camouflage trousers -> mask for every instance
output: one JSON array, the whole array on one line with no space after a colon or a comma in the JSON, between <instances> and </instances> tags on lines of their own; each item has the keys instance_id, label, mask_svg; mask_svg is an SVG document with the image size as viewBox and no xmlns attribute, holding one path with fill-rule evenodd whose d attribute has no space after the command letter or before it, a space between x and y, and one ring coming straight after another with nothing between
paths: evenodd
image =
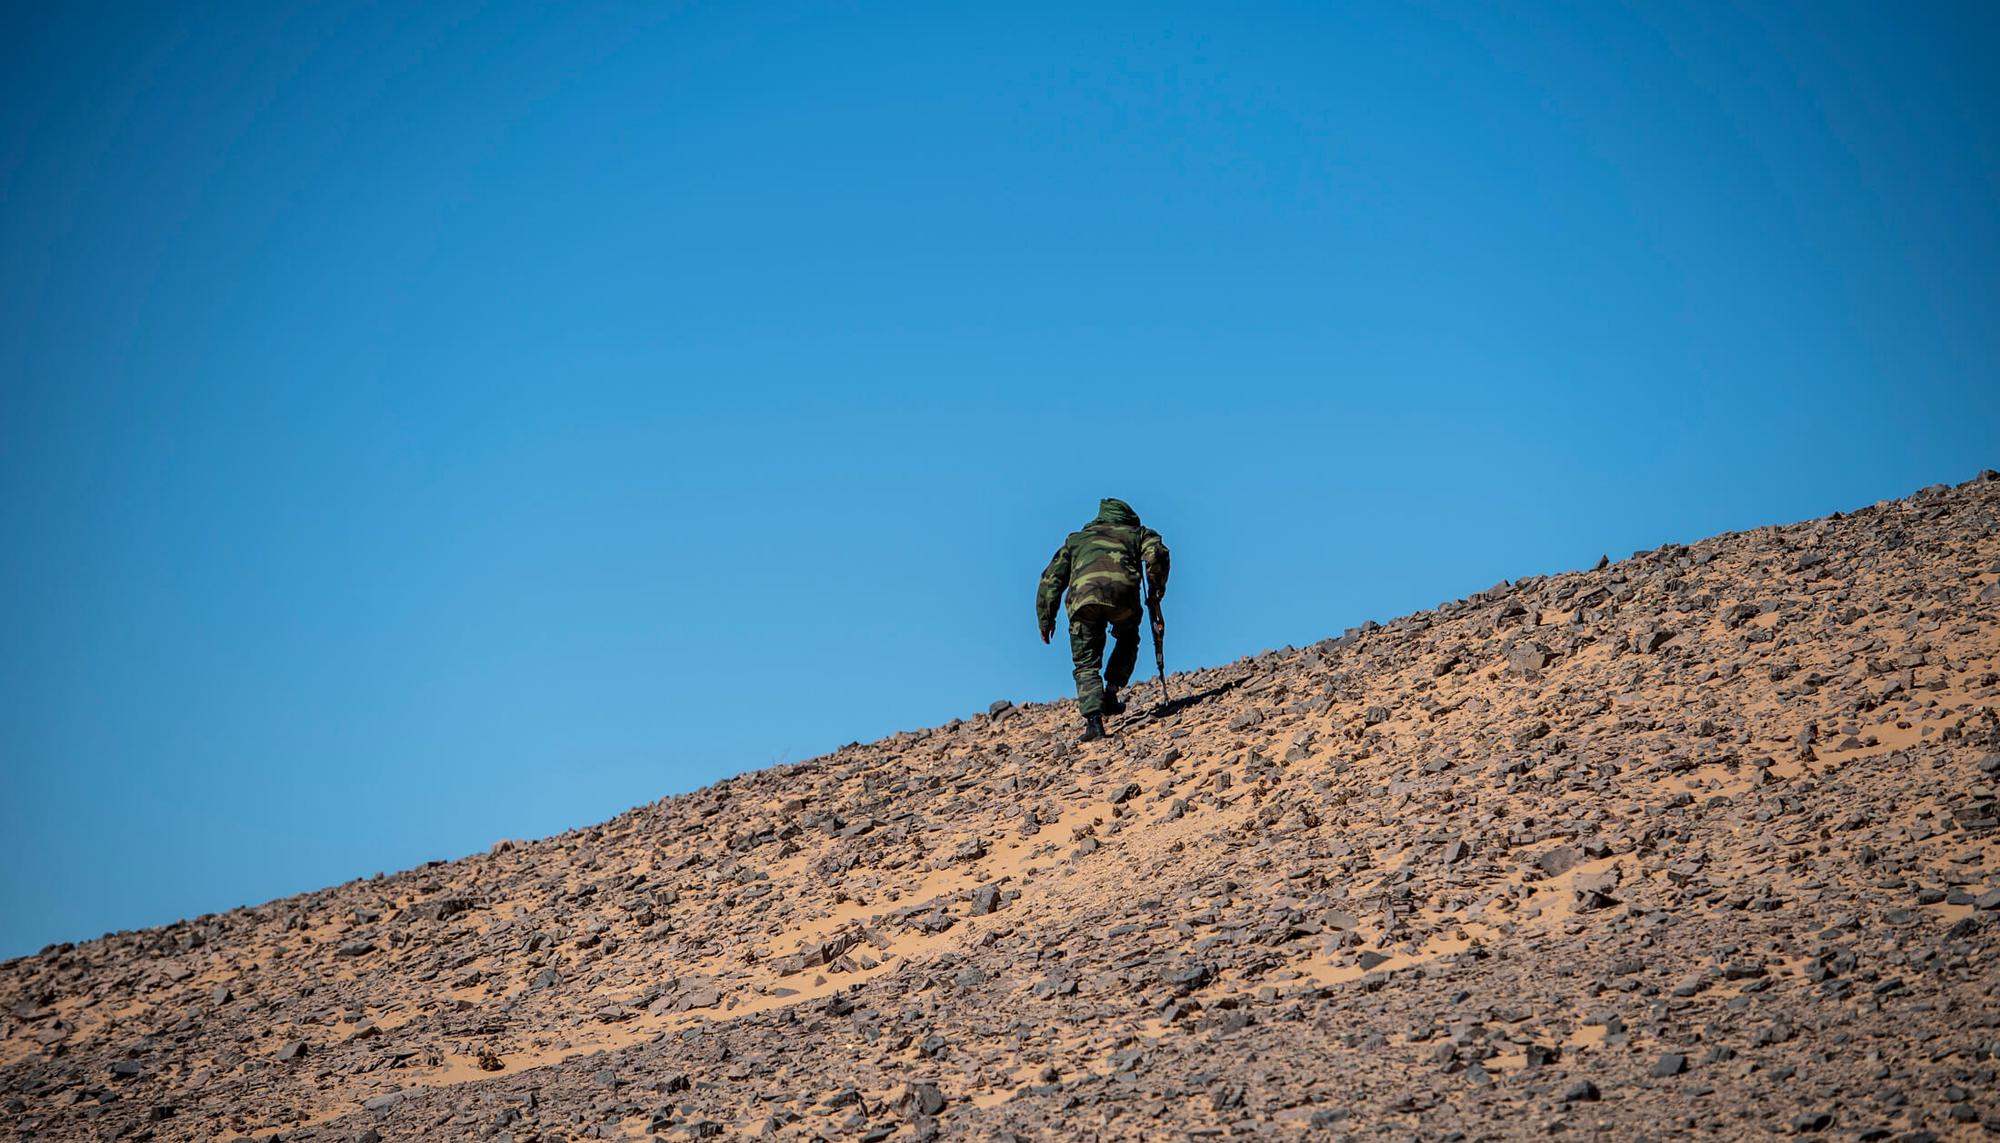
<instances>
[{"instance_id":1,"label":"camouflage trousers","mask_svg":"<svg viewBox=\"0 0 2000 1143\"><path fill-rule=\"evenodd\" d=\"M1069 612L1069 629L1079 708L1086 717L1102 713L1104 693L1107 688L1115 692L1128 684L1134 670L1139 650L1139 622L1142 612L1138 607L1113 607L1101 604L1087 604ZM1114 641L1108 664L1104 662L1107 626Z\"/></svg>"}]
</instances>

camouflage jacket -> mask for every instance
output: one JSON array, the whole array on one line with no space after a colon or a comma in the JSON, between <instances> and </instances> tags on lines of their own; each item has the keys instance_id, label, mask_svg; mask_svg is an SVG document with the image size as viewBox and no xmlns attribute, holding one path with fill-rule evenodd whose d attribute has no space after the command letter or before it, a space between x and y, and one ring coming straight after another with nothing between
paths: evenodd
<instances>
[{"instance_id":1,"label":"camouflage jacket","mask_svg":"<svg viewBox=\"0 0 2000 1143\"><path fill-rule=\"evenodd\" d=\"M1054 625L1058 605L1066 588L1071 613L1086 604L1104 604L1116 608L1137 607L1140 602L1140 575L1142 562L1148 583L1149 604L1164 596L1169 572L1170 552L1157 532L1142 526L1138 515L1122 500L1104 499L1097 517L1082 529L1069 535L1042 573L1037 594L1037 616L1043 629Z\"/></svg>"}]
</instances>

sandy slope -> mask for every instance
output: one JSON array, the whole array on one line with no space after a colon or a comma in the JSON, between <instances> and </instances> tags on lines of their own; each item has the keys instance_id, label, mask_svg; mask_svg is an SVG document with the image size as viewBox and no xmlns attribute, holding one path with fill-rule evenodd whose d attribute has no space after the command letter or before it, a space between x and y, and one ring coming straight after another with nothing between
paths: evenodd
<instances>
[{"instance_id":1,"label":"sandy slope","mask_svg":"<svg viewBox=\"0 0 2000 1143\"><path fill-rule=\"evenodd\" d=\"M1600 569L1518 582L1340 639L1176 677L1174 711L1127 719L1111 742L1076 748L1068 704L1011 708L722 783L545 841L0 964L0 1139L705 1138L870 1139L1523 1138L1566 1132L1609 1138L1820 1132L1843 1138L1983 1137L2000 1130L1994 1071L2000 1050L2000 810L2000 480L1986 479L1833 518L1660 549Z\"/></svg>"}]
</instances>

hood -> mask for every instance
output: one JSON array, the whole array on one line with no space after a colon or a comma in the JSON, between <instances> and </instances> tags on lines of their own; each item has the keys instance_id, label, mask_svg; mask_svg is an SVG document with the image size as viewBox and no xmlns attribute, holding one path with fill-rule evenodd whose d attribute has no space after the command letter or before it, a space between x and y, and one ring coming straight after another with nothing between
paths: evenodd
<instances>
[{"instance_id":1,"label":"hood","mask_svg":"<svg viewBox=\"0 0 2000 1143\"><path fill-rule=\"evenodd\" d=\"M1141 523L1138 515L1127 503L1117 499L1107 498L1100 501L1100 509L1093 523L1104 523L1122 526L1137 526Z\"/></svg>"}]
</instances>

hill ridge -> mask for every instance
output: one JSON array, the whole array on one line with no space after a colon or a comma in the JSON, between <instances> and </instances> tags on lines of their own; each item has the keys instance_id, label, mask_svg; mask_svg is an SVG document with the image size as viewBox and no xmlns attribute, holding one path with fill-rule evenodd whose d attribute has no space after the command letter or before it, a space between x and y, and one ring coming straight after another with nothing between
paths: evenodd
<instances>
[{"instance_id":1,"label":"hill ridge","mask_svg":"<svg viewBox=\"0 0 2000 1143\"><path fill-rule=\"evenodd\" d=\"M19 1138L827 1138L1114 1138L1540 1135L1553 1130L1962 1134L2000 1128L1991 1059L2000 1053L1994 771L2000 769L2000 479L1990 474L1847 513L1662 546L1595 569L1526 578L1330 639L1175 675L1172 709L1115 722L1113 740L1077 747L1071 703L997 704L986 713L722 780L550 838L0 963L0 1083Z\"/></svg>"}]
</instances>

